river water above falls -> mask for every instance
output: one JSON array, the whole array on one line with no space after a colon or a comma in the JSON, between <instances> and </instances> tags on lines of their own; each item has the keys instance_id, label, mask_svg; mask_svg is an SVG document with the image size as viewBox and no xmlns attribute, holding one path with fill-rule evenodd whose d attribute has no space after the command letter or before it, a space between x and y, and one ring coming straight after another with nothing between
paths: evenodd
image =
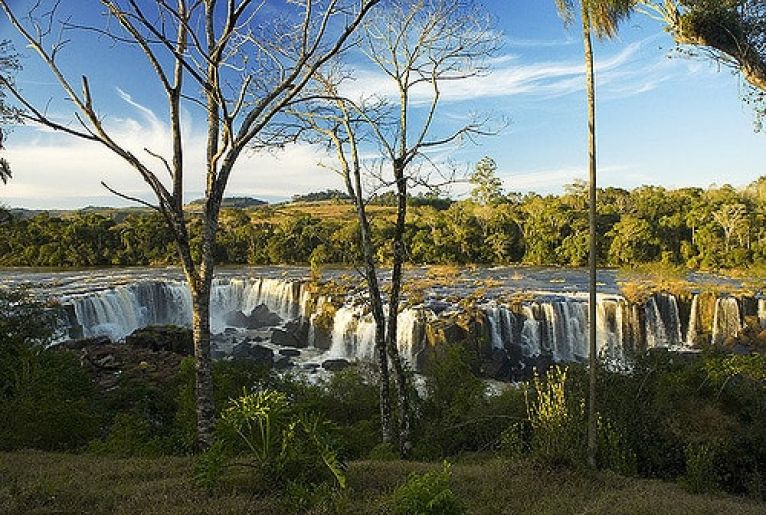
<instances>
[{"instance_id":1,"label":"river water above falls","mask_svg":"<svg viewBox=\"0 0 766 515\"><path fill-rule=\"evenodd\" d=\"M504 267L494 268L444 269L437 275L422 267L408 270L405 283L412 286L408 306L399 313L398 344L403 355L415 369L423 368L439 345L461 340L475 346L485 360L500 362L501 371L490 375L508 376L508 370L523 360L544 356L554 361L580 361L587 358L587 274L584 270L534 267ZM346 297L332 297L309 286L307 269L298 267L219 268L212 292L211 325L220 342L256 341L271 345L303 348L308 354L370 361L374 356L374 327L359 288L351 287ZM0 270L0 286L27 286L37 294L58 299L65 309L63 324L71 336L106 336L118 341L144 325L191 325L191 298L181 273L175 268L158 269L111 269L61 272ZM694 293L680 297L659 291L636 304L621 297L615 271L602 271L599 275L597 330L600 353L620 361L630 352L656 347L687 348L703 343L723 344L748 335L761 336L766 327L766 302L761 291L751 297ZM725 278L695 275L690 280L736 287L736 282ZM327 270L325 279L353 275L349 269ZM468 296L474 300L470 308L462 302Z\"/></svg>"}]
</instances>

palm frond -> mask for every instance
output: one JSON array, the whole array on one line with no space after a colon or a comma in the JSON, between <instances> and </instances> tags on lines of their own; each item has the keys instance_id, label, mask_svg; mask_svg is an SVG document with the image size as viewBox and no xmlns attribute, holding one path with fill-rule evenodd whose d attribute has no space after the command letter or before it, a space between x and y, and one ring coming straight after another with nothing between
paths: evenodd
<instances>
[{"instance_id":1,"label":"palm frond","mask_svg":"<svg viewBox=\"0 0 766 515\"><path fill-rule=\"evenodd\" d=\"M574 7L573 0L555 0L556 7L560 17L567 26L571 24L574 18Z\"/></svg>"},{"instance_id":2,"label":"palm frond","mask_svg":"<svg viewBox=\"0 0 766 515\"><path fill-rule=\"evenodd\" d=\"M637 0L581 0L586 11L593 31L597 38L602 39L606 39L613 38L616 34L620 23L629 17L637 3Z\"/></svg>"}]
</instances>

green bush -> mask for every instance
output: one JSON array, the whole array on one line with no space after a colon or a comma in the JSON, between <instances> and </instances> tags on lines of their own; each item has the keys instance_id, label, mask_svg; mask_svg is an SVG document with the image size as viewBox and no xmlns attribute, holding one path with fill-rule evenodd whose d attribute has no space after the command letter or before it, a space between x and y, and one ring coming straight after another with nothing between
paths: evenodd
<instances>
[{"instance_id":1,"label":"green bush","mask_svg":"<svg viewBox=\"0 0 766 515\"><path fill-rule=\"evenodd\" d=\"M82 369L76 357L71 353L45 349L52 339L55 326L55 311L28 296L26 292L0 288L0 450L10 450L27 447L48 450L66 450L80 448L98 432L99 420L95 407L95 391L89 377Z\"/></svg>"},{"instance_id":2,"label":"green bush","mask_svg":"<svg viewBox=\"0 0 766 515\"><path fill-rule=\"evenodd\" d=\"M389 505L391 513L398 515L459 515L465 513L464 505L450 487L451 469L449 463L445 461L441 470L431 471L424 474L411 474L404 485L400 486L393 492Z\"/></svg>"},{"instance_id":3,"label":"green bush","mask_svg":"<svg viewBox=\"0 0 766 515\"><path fill-rule=\"evenodd\" d=\"M227 466L244 465L256 471L265 487L278 487L291 482L307 485L331 484L340 489L344 489L346 484L345 466L339 457L332 435L332 426L321 416L293 411L284 393L266 389L250 393L244 392L238 399L232 399L222 414L217 434L218 444L201 459L199 475L209 486L214 483L217 475L222 475Z\"/></svg>"},{"instance_id":4,"label":"green bush","mask_svg":"<svg viewBox=\"0 0 766 515\"><path fill-rule=\"evenodd\" d=\"M567 376L567 368L554 367L543 377L535 375L532 382L532 391L527 404L528 416L531 428L531 449L534 457L549 465L556 466L581 466L585 461L585 443L587 439L585 417L585 398L574 396Z\"/></svg>"},{"instance_id":5,"label":"green bush","mask_svg":"<svg viewBox=\"0 0 766 515\"><path fill-rule=\"evenodd\" d=\"M61 451L81 448L92 438L98 434L100 420L95 407L95 393L90 379L80 366L76 356L68 352L43 351L39 349L25 360L26 369L17 379L12 392L0 398L0 449L7 450L30 448Z\"/></svg>"}]
</instances>

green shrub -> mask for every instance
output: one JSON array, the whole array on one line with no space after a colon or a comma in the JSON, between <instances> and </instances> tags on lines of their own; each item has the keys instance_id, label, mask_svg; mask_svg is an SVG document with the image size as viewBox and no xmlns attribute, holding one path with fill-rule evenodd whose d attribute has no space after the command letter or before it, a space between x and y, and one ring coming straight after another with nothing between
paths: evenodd
<instances>
[{"instance_id":1,"label":"green shrub","mask_svg":"<svg viewBox=\"0 0 766 515\"><path fill-rule=\"evenodd\" d=\"M528 429L527 425L521 422L515 422L505 429L501 435L499 446L500 454L507 458L514 460L520 458L529 453L529 442Z\"/></svg>"},{"instance_id":2,"label":"green shrub","mask_svg":"<svg viewBox=\"0 0 766 515\"><path fill-rule=\"evenodd\" d=\"M222 414L217 434L219 443L201 459L198 475L209 487L230 466L244 465L255 470L267 487L277 487L292 482L308 485L331 484L340 489L344 489L346 484L345 466L339 457L335 443L332 438L332 426L319 415L294 412L284 393L266 389L250 393L244 392L238 399L232 399Z\"/></svg>"},{"instance_id":3,"label":"green shrub","mask_svg":"<svg viewBox=\"0 0 766 515\"><path fill-rule=\"evenodd\" d=\"M389 503L390 511L396 515L459 515L465 513L464 505L450 487L451 469L449 463L445 461L441 470L431 471L424 474L411 474L404 485L397 488L393 493Z\"/></svg>"},{"instance_id":4,"label":"green shrub","mask_svg":"<svg viewBox=\"0 0 766 515\"><path fill-rule=\"evenodd\" d=\"M693 493L708 493L717 490L717 483L715 465L715 454L712 448L706 445L688 445L685 452L686 458L686 472L682 481L688 490Z\"/></svg>"},{"instance_id":5,"label":"green shrub","mask_svg":"<svg viewBox=\"0 0 766 515\"><path fill-rule=\"evenodd\" d=\"M566 367L552 367L543 378L535 374L532 383L532 394L527 403L528 416L532 433L531 448L534 457L549 465L558 466L581 466L585 461L585 443L587 439L585 417L585 404L584 397L578 398L571 394L571 389L568 383Z\"/></svg>"},{"instance_id":6,"label":"green shrub","mask_svg":"<svg viewBox=\"0 0 766 515\"><path fill-rule=\"evenodd\" d=\"M31 298L26 291L0 288L0 449L9 450L27 447L49 450L62 450L79 448L98 431L98 418L94 410L94 390L87 376L82 370L76 357L71 353L44 350L52 339L55 327L55 309Z\"/></svg>"}]
</instances>

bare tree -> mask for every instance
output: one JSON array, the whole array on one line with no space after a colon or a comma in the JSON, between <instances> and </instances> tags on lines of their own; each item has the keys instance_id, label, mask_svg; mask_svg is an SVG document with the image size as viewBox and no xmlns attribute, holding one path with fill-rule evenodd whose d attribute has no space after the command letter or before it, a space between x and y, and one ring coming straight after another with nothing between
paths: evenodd
<instances>
[{"instance_id":1,"label":"bare tree","mask_svg":"<svg viewBox=\"0 0 766 515\"><path fill-rule=\"evenodd\" d=\"M740 246L744 246L745 240L749 232L748 210L744 204L738 203L734 204L727 204L712 213L713 219L722 227L724 234L725 249L727 253L731 251L731 240L733 236L737 237Z\"/></svg>"},{"instance_id":2,"label":"bare tree","mask_svg":"<svg viewBox=\"0 0 766 515\"><path fill-rule=\"evenodd\" d=\"M325 99L325 109L316 108L299 113L314 131L324 135L337 153L338 169L354 202L360 225L365 277L376 327L375 340L381 374L381 411L384 440L392 439L390 402L388 398L388 366L393 370L396 384L400 426L397 439L403 456L411 450L410 403L406 371L397 347L397 316L401 304L402 268L407 256L404 241L408 188L413 186L434 187L440 181L449 181L449 173L440 173L439 164L429 157L430 152L458 145L477 136L497 133L488 125L491 120L468 114L466 124L446 129L435 124L445 84L481 75L487 71L487 58L494 54L500 42L492 19L479 5L471 1L423 0L414 1L394 0L365 20L360 50L382 75L380 83L390 86L391 95L381 93L366 100L339 95L337 82L328 77L320 83L318 97ZM392 241L391 273L386 312L377 273L376 244L372 239L366 207L372 192L392 188L397 195L396 218ZM381 157L365 163L360 157L361 135L368 136ZM375 186L369 189L371 179Z\"/></svg>"},{"instance_id":3,"label":"bare tree","mask_svg":"<svg viewBox=\"0 0 766 515\"><path fill-rule=\"evenodd\" d=\"M64 123L49 116L43 106L35 105L17 86L1 77L0 84L7 88L28 121L103 145L133 168L148 185L157 199L154 204L108 189L123 198L144 204L160 212L172 233L192 296L196 374L198 447L205 449L211 444L215 418L210 353L210 294L214 271L214 247L222 198L232 170L243 152L256 141L266 128L300 93L316 71L344 49L350 37L379 0L291 0L284 2L245 0L155 0L147 3L134 0L100 0L108 15L108 24L103 27L81 25L69 18L58 20L59 2L47 3L39 0L28 13L16 13L8 0L0 0L0 5L11 24L46 65L75 110L73 123ZM70 70L65 70L59 59L73 30L107 38L111 43L138 50L153 71L158 93L166 99L168 124L171 129L172 148L168 155L146 147L144 156L136 155L117 141L104 122L86 75L81 75L79 92ZM207 131L204 170L197 170L206 177L205 202L202 217L202 243L198 259L191 249L183 188L185 146L181 111L186 108L203 110Z\"/></svg>"},{"instance_id":4,"label":"bare tree","mask_svg":"<svg viewBox=\"0 0 766 515\"><path fill-rule=\"evenodd\" d=\"M0 84L0 150L4 150L4 140L7 133L5 126L12 124L21 122L19 110L11 105L7 104L7 96L8 92L4 85L6 83L14 84L14 77L21 68L19 57L11 42L3 39L0 43L0 77L2 78ZM10 164L4 157L0 157L0 179L4 184L11 179L12 175Z\"/></svg>"}]
</instances>

